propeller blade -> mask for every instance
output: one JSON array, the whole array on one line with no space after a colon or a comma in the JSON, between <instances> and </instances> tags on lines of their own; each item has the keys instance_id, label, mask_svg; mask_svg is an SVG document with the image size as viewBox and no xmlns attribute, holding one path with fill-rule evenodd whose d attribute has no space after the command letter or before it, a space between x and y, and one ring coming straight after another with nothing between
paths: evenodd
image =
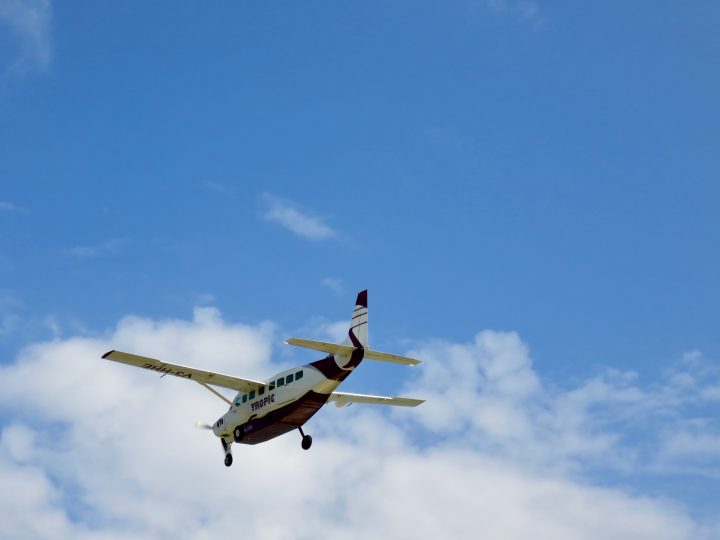
<instances>
[{"instance_id":1,"label":"propeller blade","mask_svg":"<svg viewBox=\"0 0 720 540\"><path fill-rule=\"evenodd\" d=\"M212 430L213 428L212 426L206 423L200 421L196 421L194 425L195 425L196 428L203 429L207 429Z\"/></svg>"}]
</instances>

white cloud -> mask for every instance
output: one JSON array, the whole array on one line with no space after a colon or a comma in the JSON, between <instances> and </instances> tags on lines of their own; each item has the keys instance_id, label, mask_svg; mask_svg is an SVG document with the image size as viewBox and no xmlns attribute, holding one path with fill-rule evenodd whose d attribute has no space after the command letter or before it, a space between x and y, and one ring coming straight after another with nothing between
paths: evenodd
<instances>
[{"instance_id":1,"label":"white cloud","mask_svg":"<svg viewBox=\"0 0 720 540\"><path fill-rule=\"evenodd\" d=\"M16 36L19 41L20 52L12 67L14 71L24 72L33 69L45 69L50 63L52 56L52 50L50 38L50 26L52 18L52 6L50 0L0 0L0 24L4 23Z\"/></svg>"},{"instance_id":2,"label":"white cloud","mask_svg":"<svg viewBox=\"0 0 720 540\"><path fill-rule=\"evenodd\" d=\"M343 296L345 291L342 280L338 278L327 277L322 280L322 284L328 288L338 296Z\"/></svg>"},{"instance_id":3,"label":"white cloud","mask_svg":"<svg viewBox=\"0 0 720 540\"><path fill-rule=\"evenodd\" d=\"M23 306L23 301L15 291L8 289L0 289L0 310L11 309L17 308Z\"/></svg>"},{"instance_id":4,"label":"white cloud","mask_svg":"<svg viewBox=\"0 0 720 540\"><path fill-rule=\"evenodd\" d=\"M521 463L569 471L576 470L653 471L657 473L677 473L690 455L706 457L705 468L694 467L692 473L714 476L720 465L720 453L712 454L720 437L720 427L711 409L720 374L712 365L695 354L691 366L685 357L673 369L667 369L660 380L641 385L637 374L610 369L575 388L563 389L542 383L533 369L527 349L516 334L485 331L478 334L471 343L462 344L433 341L412 351L408 355L428 360L427 365L407 387L407 391L419 392L429 400L413 418L427 428L449 435L465 433L464 441L477 449ZM687 429L687 419L702 423L702 435L689 436Z\"/></svg>"},{"instance_id":5,"label":"white cloud","mask_svg":"<svg viewBox=\"0 0 720 540\"><path fill-rule=\"evenodd\" d=\"M347 337L349 325L347 320L330 321L323 317L314 317L295 331L295 335L306 336L310 339L340 343Z\"/></svg>"},{"instance_id":6,"label":"white cloud","mask_svg":"<svg viewBox=\"0 0 720 540\"><path fill-rule=\"evenodd\" d=\"M48 336L59 338L62 334L62 323L68 324L56 315L48 315L42 318L32 315L28 311L28 307L21 297L13 290L5 289L0 289L0 343L13 342L21 344L33 340L42 339ZM73 330L78 331L77 324ZM74 325L74 320L69 322Z\"/></svg>"},{"instance_id":7,"label":"white cloud","mask_svg":"<svg viewBox=\"0 0 720 540\"><path fill-rule=\"evenodd\" d=\"M436 341L418 349L427 362L413 371L418 378L408 387L432 399L419 408L388 413L371 407L325 408L306 426L316 439L309 453L299 449L299 436L290 434L261 445L235 448L235 465L226 470L217 438L191 426L195 420L214 421L226 407L200 386L101 360L101 353L116 348L248 377L266 376L278 367L269 358L276 336L272 323L255 326L227 323L215 308L198 308L191 321L126 317L103 336L56 340L25 347L14 362L0 367L0 409L5 417L0 442L0 538L31 538L211 538L235 534L268 539L313 538L447 538L560 539L713 539L720 531L689 516L678 503L609 487L599 487L544 462L524 460L522 455L590 456L603 461L603 454L586 451L605 433L592 408L604 403L637 406L648 392L636 392L632 377L608 376L572 391L549 393L531 366L526 345L513 333L482 332L469 345ZM562 451L553 453L544 437L555 435ZM492 448L531 447L514 453L495 452Z\"/></svg>"},{"instance_id":8,"label":"white cloud","mask_svg":"<svg viewBox=\"0 0 720 540\"><path fill-rule=\"evenodd\" d=\"M510 15L515 17L520 20L537 26L541 26L547 22L547 18L543 13L539 3L531 0L483 0L484 5L493 11Z\"/></svg>"},{"instance_id":9,"label":"white cloud","mask_svg":"<svg viewBox=\"0 0 720 540\"><path fill-rule=\"evenodd\" d=\"M665 456L667 457L698 460L716 462L720 453L720 435L708 433L704 432L704 426L699 429L690 429L669 433L664 448Z\"/></svg>"},{"instance_id":10,"label":"white cloud","mask_svg":"<svg viewBox=\"0 0 720 540\"><path fill-rule=\"evenodd\" d=\"M21 322L21 318L17 315L13 313L0 313L0 339L8 336L15 333L18 329Z\"/></svg>"},{"instance_id":11,"label":"white cloud","mask_svg":"<svg viewBox=\"0 0 720 540\"><path fill-rule=\"evenodd\" d=\"M325 224L321 218L306 214L298 210L294 204L290 201L278 198L266 193L262 195L261 199L266 207L263 217L267 220L276 222L297 235L310 240L322 240L331 238L336 236L337 234L332 228Z\"/></svg>"},{"instance_id":12,"label":"white cloud","mask_svg":"<svg viewBox=\"0 0 720 540\"><path fill-rule=\"evenodd\" d=\"M116 238L92 245L79 245L65 250L66 253L71 256L80 259L88 259L103 255L116 253L129 244L130 240L126 238Z\"/></svg>"},{"instance_id":13,"label":"white cloud","mask_svg":"<svg viewBox=\"0 0 720 540\"><path fill-rule=\"evenodd\" d=\"M196 304L201 305L211 304L216 302L216 296L212 293L207 292L203 293L199 293L195 295Z\"/></svg>"},{"instance_id":14,"label":"white cloud","mask_svg":"<svg viewBox=\"0 0 720 540\"><path fill-rule=\"evenodd\" d=\"M711 401L720 401L720 384L712 386L707 386L701 390L701 397L706 400Z\"/></svg>"},{"instance_id":15,"label":"white cloud","mask_svg":"<svg viewBox=\"0 0 720 540\"><path fill-rule=\"evenodd\" d=\"M13 204L8 202L2 201L0 201L0 211L13 211L17 209L17 207Z\"/></svg>"},{"instance_id":16,"label":"white cloud","mask_svg":"<svg viewBox=\"0 0 720 540\"><path fill-rule=\"evenodd\" d=\"M19 296L14 291L6 289L0 289L0 340L16 332L21 325L21 317L15 312L23 307L23 303Z\"/></svg>"}]
</instances>

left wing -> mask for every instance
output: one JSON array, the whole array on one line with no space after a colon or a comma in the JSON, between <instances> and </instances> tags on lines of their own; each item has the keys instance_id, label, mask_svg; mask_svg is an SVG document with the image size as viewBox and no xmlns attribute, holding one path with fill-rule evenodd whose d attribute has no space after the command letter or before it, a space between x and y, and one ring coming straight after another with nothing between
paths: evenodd
<instances>
[{"instance_id":1,"label":"left wing","mask_svg":"<svg viewBox=\"0 0 720 540\"><path fill-rule=\"evenodd\" d=\"M102 356L102 358L151 370L163 374L167 374L182 378L193 380L202 384L208 384L243 392L248 392L266 384L261 381L240 378L207 371L185 366L168 363L155 359L118 351L112 350Z\"/></svg>"},{"instance_id":2,"label":"left wing","mask_svg":"<svg viewBox=\"0 0 720 540\"><path fill-rule=\"evenodd\" d=\"M337 407L342 407L351 403L374 404L410 407L415 407L423 403L425 400L410 398L378 396L339 392L332 392L328 401L334 401Z\"/></svg>"}]
</instances>

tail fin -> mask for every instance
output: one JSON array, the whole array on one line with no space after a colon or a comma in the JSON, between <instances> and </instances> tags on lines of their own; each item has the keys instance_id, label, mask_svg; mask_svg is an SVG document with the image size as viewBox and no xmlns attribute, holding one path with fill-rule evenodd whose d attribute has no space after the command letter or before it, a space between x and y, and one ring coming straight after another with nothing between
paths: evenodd
<instances>
[{"instance_id":1,"label":"tail fin","mask_svg":"<svg viewBox=\"0 0 720 540\"><path fill-rule=\"evenodd\" d=\"M342 344L356 348L367 348L368 344L368 300L367 289L358 293L348 332L348 337L344 340Z\"/></svg>"},{"instance_id":2,"label":"tail fin","mask_svg":"<svg viewBox=\"0 0 720 540\"><path fill-rule=\"evenodd\" d=\"M337 344L298 338L287 339L288 344L331 354L338 368L347 371L354 369L365 358L381 361L406 365L417 365L422 361L411 358L368 349L368 331L367 290L359 292L348 332L348 336L342 344ZM314 366L328 361L327 358L312 364ZM335 377L335 373L328 375L324 372L328 378Z\"/></svg>"}]
</instances>

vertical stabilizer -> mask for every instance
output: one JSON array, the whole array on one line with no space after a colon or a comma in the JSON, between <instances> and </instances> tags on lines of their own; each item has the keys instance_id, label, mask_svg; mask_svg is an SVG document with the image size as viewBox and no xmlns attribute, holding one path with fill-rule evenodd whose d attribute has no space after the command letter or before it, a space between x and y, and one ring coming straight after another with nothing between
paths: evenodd
<instances>
[{"instance_id":1,"label":"vertical stabilizer","mask_svg":"<svg viewBox=\"0 0 720 540\"><path fill-rule=\"evenodd\" d=\"M368 345L368 300L367 289L358 293L348 332L348 336L342 344L347 345L357 348L366 348Z\"/></svg>"}]
</instances>

